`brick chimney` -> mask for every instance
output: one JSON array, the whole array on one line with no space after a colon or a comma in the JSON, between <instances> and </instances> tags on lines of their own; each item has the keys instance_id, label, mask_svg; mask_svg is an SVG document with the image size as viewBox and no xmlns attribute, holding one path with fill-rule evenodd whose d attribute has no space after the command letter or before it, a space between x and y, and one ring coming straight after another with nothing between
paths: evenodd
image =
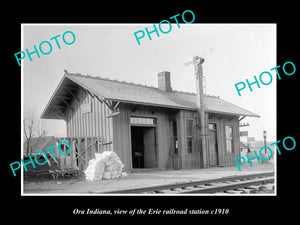
<instances>
[{"instance_id":1,"label":"brick chimney","mask_svg":"<svg viewBox=\"0 0 300 225\"><path fill-rule=\"evenodd\" d=\"M170 78L170 72L166 71L164 71L159 73L158 74L158 88L164 91L172 91L171 83Z\"/></svg>"}]
</instances>

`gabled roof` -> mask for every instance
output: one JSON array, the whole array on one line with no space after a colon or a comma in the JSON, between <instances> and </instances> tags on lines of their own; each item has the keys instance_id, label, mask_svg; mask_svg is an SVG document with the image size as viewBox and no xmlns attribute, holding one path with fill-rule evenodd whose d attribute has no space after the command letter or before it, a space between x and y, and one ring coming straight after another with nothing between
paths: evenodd
<instances>
[{"instance_id":1,"label":"gabled roof","mask_svg":"<svg viewBox=\"0 0 300 225\"><path fill-rule=\"evenodd\" d=\"M65 98L73 99L74 93L70 91L80 87L86 90L102 100L118 101L121 102L170 108L192 110L196 110L196 94L192 93L173 91L167 92L155 87L153 87L120 81L107 79L98 77L86 76L78 74L74 74L66 73L62 79L48 103L40 118L51 119L57 119L62 118L61 108L66 108L68 103ZM205 109L207 112L232 115L245 116L259 117L258 115L224 100L218 97L205 95L204 99Z\"/></svg>"}]
</instances>

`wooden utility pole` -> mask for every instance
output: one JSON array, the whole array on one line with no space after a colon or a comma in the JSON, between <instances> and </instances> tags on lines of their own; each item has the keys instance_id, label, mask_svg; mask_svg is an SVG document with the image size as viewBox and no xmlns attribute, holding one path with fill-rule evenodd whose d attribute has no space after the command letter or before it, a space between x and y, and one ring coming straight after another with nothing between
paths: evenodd
<instances>
[{"instance_id":1,"label":"wooden utility pole","mask_svg":"<svg viewBox=\"0 0 300 225\"><path fill-rule=\"evenodd\" d=\"M208 135L206 122L205 117L206 117L205 112L203 84L203 77L204 79L202 65L205 61L203 57L204 56L212 52L213 50L211 47L210 49L201 55L201 57L197 56L194 57L193 60L184 64L186 66L192 64L194 65L194 72L196 80L196 85L197 97L196 101L197 107L197 114L198 124L197 124L200 128L200 137L201 141L202 151L203 166L204 168L209 167L209 157L207 141L207 135Z\"/></svg>"},{"instance_id":2,"label":"wooden utility pole","mask_svg":"<svg viewBox=\"0 0 300 225\"><path fill-rule=\"evenodd\" d=\"M263 132L264 146L266 146L266 142L267 134L265 129ZM266 148L265 150L265 155L266 153Z\"/></svg>"},{"instance_id":3,"label":"wooden utility pole","mask_svg":"<svg viewBox=\"0 0 300 225\"><path fill-rule=\"evenodd\" d=\"M196 79L197 105L198 122L199 120L200 122L200 135L202 150L203 163L203 167L207 168L209 164L208 159L207 145L206 143L207 129L205 119L204 99L203 84L203 70L202 65L205 61L204 58L199 57L195 56L193 60L195 77Z\"/></svg>"}]
</instances>

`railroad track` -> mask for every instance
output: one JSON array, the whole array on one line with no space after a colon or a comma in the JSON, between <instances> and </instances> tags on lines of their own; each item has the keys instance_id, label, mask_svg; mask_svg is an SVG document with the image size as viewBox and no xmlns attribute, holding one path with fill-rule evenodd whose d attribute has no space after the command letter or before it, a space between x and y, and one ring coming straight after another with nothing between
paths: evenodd
<instances>
[{"instance_id":1,"label":"railroad track","mask_svg":"<svg viewBox=\"0 0 300 225\"><path fill-rule=\"evenodd\" d=\"M236 176L226 177L215 179L197 181L181 183L169 184L165 185L153 186L140 188L128 189L106 192L104 193L111 194L199 194L208 193L210 194L222 192L223 193L230 190L240 190L244 188L253 188L258 185L264 185L270 183L274 183L274 172L269 172L265 173L260 173L244 175Z\"/></svg>"}]
</instances>

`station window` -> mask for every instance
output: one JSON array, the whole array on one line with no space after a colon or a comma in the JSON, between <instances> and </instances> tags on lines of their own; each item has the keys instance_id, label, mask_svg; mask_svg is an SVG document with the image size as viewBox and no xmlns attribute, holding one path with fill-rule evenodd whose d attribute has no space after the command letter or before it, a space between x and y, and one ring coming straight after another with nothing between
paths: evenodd
<instances>
[{"instance_id":1,"label":"station window","mask_svg":"<svg viewBox=\"0 0 300 225\"><path fill-rule=\"evenodd\" d=\"M136 117L135 117L130 117L130 122L131 124L146 125L154 125L155 123L155 119L153 118Z\"/></svg>"},{"instance_id":2,"label":"station window","mask_svg":"<svg viewBox=\"0 0 300 225\"><path fill-rule=\"evenodd\" d=\"M216 124L214 123L210 123L208 124L209 130L211 130L215 131L216 129Z\"/></svg>"},{"instance_id":3,"label":"station window","mask_svg":"<svg viewBox=\"0 0 300 225\"><path fill-rule=\"evenodd\" d=\"M186 130L187 146L187 153L192 153L192 147L193 137L192 135L193 131L192 133L193 129L193 121L191 120L186 120Z\"/></svg>"},{"instance_id":4,"label":"station window","mask_svg":"<svg viewBox=\"0 0 300 225\"><path fill-rule=\"evenodd\" d=\"M225 130L226 142L226 152L231 153L233 153L233 127L231 126L225 126Z\"/></svg>"}]
</instances>

